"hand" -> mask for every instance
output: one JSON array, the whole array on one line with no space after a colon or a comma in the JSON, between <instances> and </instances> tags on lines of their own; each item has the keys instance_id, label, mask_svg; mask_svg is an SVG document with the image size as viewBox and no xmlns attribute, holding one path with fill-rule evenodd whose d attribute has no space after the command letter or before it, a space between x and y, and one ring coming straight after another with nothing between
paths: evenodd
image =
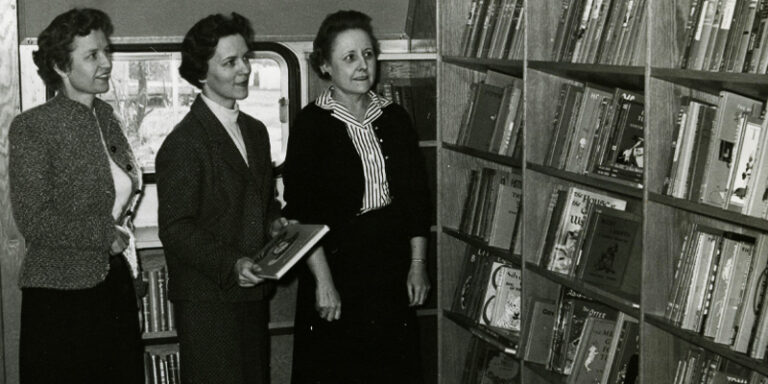
<instances>
[{"instance_id":1,"label":"hand","mask_svg":"<svg viewBox=\"0 0 768 384\"><path fill-rule=\"evenodd\" d=\"M316 289L316 308L321 318L327 321L331 321L340 319L341 313L341 301L338 293L333 285L318 285Z\"/></svg>"},{"instance_id":2,"label":"hand","mask_svg":"<svg viewBox=\"0 0 768 384\"><path fill-rule=\"evenodd\" d=\"M245 288L252 287L264 281L264 279L257 276L255 273L258 273L261 269L251 258L244 257L236 261L234 268L238 281L238 285Z\"/></svg>"},{"instance_id":3,"label":"hand","mask_svg":"<svg viewBox=\"0 0 768 384\"><path fill-rule=\"evenodd\" d=\"M295 220L289 220L283 217L280 217L272 222L270 225L270 237L274 237L278 235L282 229L290 224L299 223Z\"/></svg>"},{"instance_id":4,"label":"hand","mask_svg":"<svg viewBox=\"0 0 768 384\"><path fill-rule=\"evenodd\" d=\"M115 225L115 228L113 241L110 247L110 254L115 255L121 254L129 244L131 234L130 233L127 228L120 226Z\"/></svg>"},{"instance_id":5,"label":"hand","mask_svg":"<svg viewBox=\"0 0 768 384\"><path fill-rule=\"evenodd\" d=\"M412 262L407 277L407 287L410 305L411 306L416 306L424 304L429 292L430 286L429 280L427 274L425 262Z\"/></svg>"}]
</instances>

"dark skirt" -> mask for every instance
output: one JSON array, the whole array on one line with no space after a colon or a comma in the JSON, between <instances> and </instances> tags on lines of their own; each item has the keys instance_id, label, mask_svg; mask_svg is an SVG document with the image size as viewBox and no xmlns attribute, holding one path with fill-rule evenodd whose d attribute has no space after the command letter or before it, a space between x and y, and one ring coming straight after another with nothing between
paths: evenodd
<instances>
[{"instance_id":1,"label":"dark skirt","mask_svg":"<svg viewBox=\"0 0 768 384\"><path fill-rule=\"evenodd\" d=\"M22 295L20 347L20 380L21 384L52 383L118 383L133 384L144 383L143 353L136 297L129 268L123 257L111 257L109 273L103 282L92 288L76 290L66 290L39 288L22 288Z\"/></svg>"},{"instance_id":2,"label":"dark skirt","mask_svg":"<svg viewBox=\"0 0 768 384\"><path fill-rule=\"evenodd\" d=\"M209 302L175 301L174 306L180 353L180 372L183 384L269 384L269 358L270 342L268 330L269 309L267 300L240 302Z\"/></svg>"},{"instance_id":3,"label":"dark skirt","mask_svg":"<svg viewBox=\"0 0 768 384\"><path fill-rule=\"evenodd\" d=\"M325 383L343 384L360 383L422 383L417 323L414 309L408 306L407 275L410 262L410 241L402 229L393 210L387 208L355 217L343 228L336 228L325 243L326 253L336 287L341 297L341 319L333 322L322 320L315 309L315 285L313 277L305 270L300 276L294 332L294 350L292 376L292 384Z\"/></svg>"}]
</instances>

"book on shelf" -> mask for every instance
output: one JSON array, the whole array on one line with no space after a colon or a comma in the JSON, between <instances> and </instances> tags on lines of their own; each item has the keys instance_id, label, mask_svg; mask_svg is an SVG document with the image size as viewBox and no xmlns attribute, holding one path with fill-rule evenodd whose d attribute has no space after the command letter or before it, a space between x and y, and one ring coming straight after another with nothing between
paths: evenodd
<instances>
[{"instance_id":1,"label":"book on shelf","mask_svg":"<svg viewBox=\"0 0 768 384\"><path fill-rule=\"evenodd\" d=\"M512 356L496 348L489 345L484 341L474 336L470 342L468 351L465 360L464 373L461 382L467 384L519 384L521 381L521 367L519 361Z\"/></svg>"},{"instance_id":2,"label":"book on shelf","mask_svg":"<svg viewBox=\"0 0 768 384\"><path fill-rule=\"evenodd\" d=\"M521 52L517 49L522 43L523 36L521 27L523 10L523 0L472 0L459 45L459 51L462 56L485 59L511 59L520 57Z\"/></svg>"},{"instance_id":3,"label":"book on shelf","mask_svg":"<svg viewBox=\"0 0 768 384\"><path fill-rule=\"evenodd\" d=\"M561 4L560 15L557 25L552 55L552 60L564 62L623 65L629 65L642 59L645 44L646 8L644 0L594 0L563 0Z\"/></svg>"},{"instance_id":4,"label":"book on shelf","mask_svg":"<svg viewBox=\"0 0 768 384\"><path fill-rule=\"evenodd\" d=\"M680 67L688 69L727 72L765 73L768 63L768 55L766 55L766 24L768 20L768 4L761 0L703 0L690 2L688 17L685 28L685 40L680 60Z\"/></svg>"},{"instance_id":5,"label":"book on shelf","mask_svg":"<svg viewBox=\"0 0 768 384\"><path fill-rule=\"evenodd\" d=\"M461 270L459 273L459 279L454 293L451 307L451 311L455 313L469 318L476 308L476 304L481 300L477 297L479 289L474 286L479 285L477 282L476 272L487 265L484 261L487 252L481 249L473 247L468 245L465 250Z\"/></svg>"},{"instance_id":6,"label":"book on shelf","mask_svg":"<svg viewBox=\"0 0 768 384\"><path fill-rule=\"evenodd\" d=\"M687 230L678 259L673 285L670 291L665 317L681 328L695 332L713 342L727 346L733 351L759 358L764 355L767 343L765 329L767 325L764 305L767 263L766 240L764 235L741 234L692 223Z\"/></svg>"},{"instance_id":7,"label":"book on shelf","mask_svg":"<svg viewBox=\"0 0 768 384\"><path fill-rule=\"evenodd\" d=\"M493 314L490 318L490 326L497 329L514 332L520 332L521 328L521 294L522 278L520 269L507 266L503 271L503 275L496 291L496 298L493 310Z\"/></svg>"},{"instance_id":8,"label":"book on shelf","mask_svg":"<svg viewBox=\"0 0 768 384\"><path fill-rule=\"evenodd\" d=\"M172 352L166 351L162 352L152 351L147 351L144 353L145 381L148 384L181 384L180 368L179 351L173 351Z\"/></svg>"},{"instance_id":9,"label":"book on shelf","mask_svg":"<svg viewBox=\"0 0 768 384\"><path fill-rule=\"evenodd\" d=\"M567 384L589 384L601 381L606 367L610 350L610 346L613 339L616 326L616 320L595 317L586 318L578 340L578 345L574 359L573 368L567 380Z\"/></svg>"},{"instance_id":10,"label":"book on shelf","mask_svg":"<svg viewBox=\"0 0 768 384\"><path fill-rule=\"evenodd\" d=\"M601 383L633 383L637 382L639 375L639 352L640 344L639 325L638 320L631 317L620 311L618 316L606 363L606 367L603 371Z\"/></svg>"},{"instance_id":11,"label":"book on shelf","mask_svg":"<svg viewBox=\"0 0 768 384\"><path fill-rule=\"evenodd\" d=\"M570 289L563 288L557 303L557 310L555 318L555 326L551 332L552 339L550 352L547 365L548 369L567 375L571 374L575 362L577 349L584 324L587 318L594 317L616 321L618 314L616 310L602 303L593 300Z\"/></svg>"},{"instance_id":12,"label":"book on shelf","mask_svg":"<svg viewBox=\"0 0 768 384\"><path fill-rule=\"evenodd\" d=\"M467 194L465 198L459 225L459 230L465 234L477 237L491 246L509 250L512 249L512 245L519 219L518 213L522 198L522 179L520 174L488 168L484 168L480 170L470 170Z\"/></svg>"},{"instance_id":13,"label":"book on shelf","mask_svg":"<svg viewBox=\"0 0 768 384\"><path fill-rule=\"evenodd\" d=\"M173 304L168 298L167 268L163 265L157 268L146 269L142 271L142 280L147 286L147 294L141 298L141 303L142 327L145 334L149 334L176 330L173 315Z\"/></svg>"},{"instance_id":14,"label":"book on shelf","mask_svg":"<svg viewBox=\"0 0 768 384\"><path fill-rule=\"evenodd\" d=\"M320 240L329 230L328 226L320 224L307 224L291 223L286 226L263 247L254 258L255 264L261 269L254 272L257 276L273 280L279 279L316 245Z\"/></svg>"},{"instance_id":15,"label":"book on shelf","mask_svg":"<svg viewBox=\"0 0 768 384\"><path fill-rule=\"evenodd\" d=\"M582 233L584 234L583 247L577 260L575 268L575 275L583 281L610 291L620 290L624 285L624 280L628 278L640 278L635 272L627 269L630 264L631 258L641 256L635 253L640 242L641 220L637 215L622 211L591 204L587 213L587 221ZM635 292L627 292L639 298L640 291Z\"/></svg>"},{"instance_id":16,"label":"book on shelf","mask_svg":"<svg viewBox=\"0 0 768 384\"><path fill-rule=\"evenodd\" d=\"M544 365L546 364L550 351L552 339L551 335L555 322L555 317L556 305L555 301L544 299L532 298L527 314L528 324L528 332L525 347L526 347L523 358L528 361Z\"/></svg>"},{"instance_id":17,"label":"book on shelf","mask_svg":"<svg viewBox=\"0 0 768 384\"><path fill-rule=\"evenodd\" d=\"M585 223L586 210L588 203L605 206L619 210L626 210L627 201L603 194L575 187L569 187L569 189L556 193L564 197L558 197L553 209L546 238L544 243L542 265L549 270L566 275L570 274L574 265L577 249L577 244Z\"/></svg>"}]
</instances>

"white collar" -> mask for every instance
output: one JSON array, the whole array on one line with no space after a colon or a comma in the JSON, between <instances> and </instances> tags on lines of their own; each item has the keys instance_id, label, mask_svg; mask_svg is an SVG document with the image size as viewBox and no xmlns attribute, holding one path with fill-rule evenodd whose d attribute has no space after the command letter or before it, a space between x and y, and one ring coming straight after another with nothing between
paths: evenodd
<instances>
[{"instance_id":1,"label":"white collar","mask_svg":"<svg viewBox=\"0 0 768 384\"><path fill-rule=\"evenodd\" d=\"M201 93L201 97L204 102L217 118L225 127L230 126L237 123L237 119L239 114L239 107L237 103L234 104L234 108L230 109L222 106Z\"/></svg>"}]
</instances>

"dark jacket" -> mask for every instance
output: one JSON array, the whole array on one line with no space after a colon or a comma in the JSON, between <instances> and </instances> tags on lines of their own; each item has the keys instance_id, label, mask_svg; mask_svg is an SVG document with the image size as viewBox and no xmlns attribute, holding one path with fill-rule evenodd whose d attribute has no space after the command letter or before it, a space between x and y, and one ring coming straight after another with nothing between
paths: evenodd
<instances>
[{"instance_id":1,"label":"dark jacket","mask_svg":"<svg viewBox=\"0 0 768 384\"><path fill-rule=\"evenodd\" d=\"M9 132L10 149L9 158L10 194L15 220L26 241L27 252L22 265L19 284L23 287L41 287L61 289L80 289L92 287L104 280L109 268L109 248L114 239L115 223L112 213L115 196L114 184L107 155L98 131L100 127L110 156L131 178L135 190L139 193L140 183L138 166L111 106L99 99L94 100L92 109L61 94L44 104L23 113L14 119Z\"/></svg>"},{"instance_id":2,"label":"dark jacket","mask_svg":"<svg viewBox=\"0 0 768 384\"><path fill-rule=\"evenodd\" d=\"M269 223L279 217L279 203L275 200L269 141L266 127L259 121L241 112L238 118L248 157L247 165L224 128L202 99L198 97L185 117L166 138L156 157L156 169L159 205L159 235L165 251L169 274L169 297L174 300L209 301L236 301L259 300L269 294L272 288L270 283L260 284L252 288L240 288L234 269L235 262L242 257L254 257L259 249L265 244Z\"/></svg>"},{"instance_id":3,"label":"dark jacket","mask_svg":"<svg viewBox=\"0 0 768 384\"><path fill-rule=\"evenodd\" d=\"M333 233L333 229L341 228L360 211L365 188L362 164L343 122L332 116L332 112L311 103L300 112L291 128L284 173L286 209L286 216L308 223L325 223L331 227L330 240L343 234ZM380 143L392 200L391 207L397 210L404 230L409 237L428 236L430 224L427 178L423 159L418 147L418 140L407 112L397 104L390 104L382 109L382 114L373 123L374 131Z\"/></svg>"}]
</instances>

